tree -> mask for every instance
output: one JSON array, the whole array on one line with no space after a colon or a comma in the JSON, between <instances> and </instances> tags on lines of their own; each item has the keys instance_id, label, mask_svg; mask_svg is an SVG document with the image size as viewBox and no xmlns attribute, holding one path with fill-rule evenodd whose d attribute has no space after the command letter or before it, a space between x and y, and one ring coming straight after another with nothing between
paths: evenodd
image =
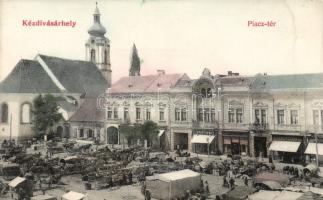
<instances>
[{"instance_id":1,"label":"tree","mask_svg":"<svg viewBox=\"0 0 323 200\"><path fill-rule=\"evenodd\" d=\"M123 124L125 125L120 126L120 132L127 140L128 146L132 146L137 141L135 140L140 139L140 135L141 131L142 128L140 124L135 124L132 126L127 124Z\"/></svg>"},{"instance_id":2,"label":"tree","mask_svg":"<svg viewBox=\"0 0 323 200\"><path fill-rule=\"evenodd\" d=\"M158 125L155 122L151 121L146 121L142 126L141 132L143 139L147 140L148 145L151 146L153 142L157 140L157 138L159 131Z\"/></svg>"},{"instance_id":3,"label":"tree","mask_svg":"<svg viewBox=\"0 0 323 200\"><path fill-rule=\"evenodd\" d=\"M39 135L46 135L51 131L52 131L53 126L63 119L62 115L58 112L59 108L58 104L57 103L57 98L50 94L48 94L44 96L40 95L36 97L33 101L34 106L32 111L33 115L33 127L32 127L35 133Z\"/></svg>"},{"instance_id":4,"label":"tree","mask_svg":"<svg viewBox=\"0 0 323 200\"><path fill-rule=\"evenodd\" d=\"M141 63L140 59L138 55L137 49L135 44L133 44L131 59L129 74L129 76L140 76L140 67Z\"/></svg>"}]
</instances>

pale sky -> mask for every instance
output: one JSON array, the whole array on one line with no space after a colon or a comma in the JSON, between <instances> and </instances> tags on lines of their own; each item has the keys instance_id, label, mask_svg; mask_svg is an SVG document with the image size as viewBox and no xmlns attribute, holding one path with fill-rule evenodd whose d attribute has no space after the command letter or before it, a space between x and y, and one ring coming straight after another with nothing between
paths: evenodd
<instances>
[{"instance_id":1,"label":"pale sky","mask_svg":"<svg viewBox=\"0 0 323 200\"><path fill-rule=\"evenodd\" d=\"M245 75L253 75L257 73L279 74L323 72L323 59L322 55L323 39L323 22L322 3L318 0L297 0L291 1L271 0L146 0L98 0L98 4L101 14L101 22L107 30L106 36L111 40L111 59L113 82L120 77L128 75L131 46L135 43L142 61L142 75L156 73L156 69L165 69L167 73L186 73L192 78L197 78L205 67L209 68L213 74L224 73L230 70ZM85 42L88 38L87 29L92 25L95 0L86 1L74 0L58 0L54 1L46 0L0 0L0 79L4 78L20 59L33 59L37 53L65 58L85 60ZM22 26L22 20L55 20L76 21L76 27L28 27ZM261 21L276 21L276 27L248 27L248 20Z\"/></svg>"}]
</instances>

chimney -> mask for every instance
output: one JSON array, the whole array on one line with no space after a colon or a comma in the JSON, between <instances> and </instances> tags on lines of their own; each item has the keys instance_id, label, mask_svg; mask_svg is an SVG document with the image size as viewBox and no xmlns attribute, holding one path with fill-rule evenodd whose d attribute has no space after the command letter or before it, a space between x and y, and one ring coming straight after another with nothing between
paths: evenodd
<instances>
[{"instance_id":1,"label":"chimney","mask_svg":"<svg viewBox=\"0 0 323 200\"><path fill-rule=\"evenodd\" d=\"M165 75L165 70L157 70L157 74L160 75Z\"/></svg>"}]
</instances>

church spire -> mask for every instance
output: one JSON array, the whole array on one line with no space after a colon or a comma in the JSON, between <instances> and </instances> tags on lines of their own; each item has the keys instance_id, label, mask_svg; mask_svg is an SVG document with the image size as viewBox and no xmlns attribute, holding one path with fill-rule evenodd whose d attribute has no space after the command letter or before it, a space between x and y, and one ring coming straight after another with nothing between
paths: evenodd
<instances>
[{"instance_id":1,"label":"church spire","mask_svg":"<svg viewBox=\"0 0 323 200\"><path fill-rule=\"evenodd\" d=\"M97 3L93 14L93 22L92 26L88 29L88 32L90 36L85 45L86 49L86 54L85 56L87 61L90 61L94 63L98 68L107 81L108 83L108 88L111 84L111 75L112 73L110 61L110 40L106 37L104 36L106 32L106 29L101 25L100 18L100 11L99 11Z\"/></svg>"},{"instance_id":2,"label":"church spire","mask_svg":"<svg viewBox=\"0 0 323 200\"><path fill-rule=\"evenodd\" d=\"M94 22L93 20L93 25L88 29L88 33L92 36L99 37L104 37L105 32L106 34L106 29L101 25L100 18L100 14L97 3L96 1L96 6L93 16Z\"/></svg>"}]
</instances>

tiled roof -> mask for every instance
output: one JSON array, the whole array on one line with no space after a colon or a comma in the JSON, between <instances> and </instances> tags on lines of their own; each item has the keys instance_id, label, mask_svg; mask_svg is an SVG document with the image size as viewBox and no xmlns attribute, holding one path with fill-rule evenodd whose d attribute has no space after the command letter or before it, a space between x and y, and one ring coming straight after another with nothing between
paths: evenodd
<instances>
[{"instance_id":1,"label":"tiled roof","mask_svg":"<svg viewBox=\"0 0 323 200\"><path fill-rule=\"evenodd\" d=\"M62 86L70 93L92 93L98 94L104 92L107 86L107 82L102 75L98 68L91 62L71 60L47 56L43 55L39 55L40 57L48 67L53 74L55 79L57 79ZM57 84L53 81L52 77L37 60L20 60L13 70L11 72L0 84L0 93L58 93L62 92Z\"/></svg>"},{"instance_id":2,"label":"tiled roof","mask_svg":"<svg viewBox=\"0 0 323 200\"><path fill-rule=\"evenodd\" d=\"M8 76L1 82L0 87L0 92L3 93L56 93L60 92L59 88L55 84L37 61L32 60L28 60L22 59L24 60L20 60Z\"/></svg>"},{"instance_id":3,"label":"tiled roof","mask_svg":"<svg viewBox=\"0 0 323 200\"><path fill-rule=\"evenodd\" d=\"M258 75L254 77L252 82L250 86L251 89L294 89L315 88L323 88L323 73L317 73L313 74L301 74L279 75Z\"/></svg>"},{"instance_id":4,"label":"tiled roof","mask_svg":"<svg viewBox=\"0 0 323 200\"><path fill-rule=\"evenodd\" d=\"M89 91L93 92L94 90L98 90L98 92L104 91L107 87L107 83L105 79L95 64L91 62L85 61L74 60L64 59L56 57L47 56L43 55L39 55L44 61L53 73L60 82L69 92L74 93L83 93Z\"/></svg>"},{"instance_id":5,"label":"tiled roof","mask_svg":"<svg viewBox=\"0 0 323 200\"><path fill-rule=\"evenodd\" d=\"M97 99L95 98L86 98L78 110L73 114L69 120L69 121L74 122L103 122L104 118L104 111L97 108Z\"/></svg>"},{"instance_id":6,"label":"tiled roof","mask_svg":"<svg viewBox=\"0 0 323 200\"><path fill-rule=\"evenodd\" d=\"M250 77L238 76L225 76L227 77L223 77L219 78L220 82L220 84L224 85L224 86L228 85L233 86L249 86L251 79L250 81Z\"/></svg>"},{"instance_id":7,"label":"tiled roof","mask_svg":"<svg viewBox=\"0 0 323 200\"><path fill-rule=\"evenodd\" d=\"M121 78L111 86L111 93L141 93L148 92L146 93L153 92L163 92L167 91L171 88L175 87L179 80L184 79L190 80L188 76L184 74L165 74L163 75L159 75L139 76L135 76L123 77Z\"/></svg>"}]
</instances>

